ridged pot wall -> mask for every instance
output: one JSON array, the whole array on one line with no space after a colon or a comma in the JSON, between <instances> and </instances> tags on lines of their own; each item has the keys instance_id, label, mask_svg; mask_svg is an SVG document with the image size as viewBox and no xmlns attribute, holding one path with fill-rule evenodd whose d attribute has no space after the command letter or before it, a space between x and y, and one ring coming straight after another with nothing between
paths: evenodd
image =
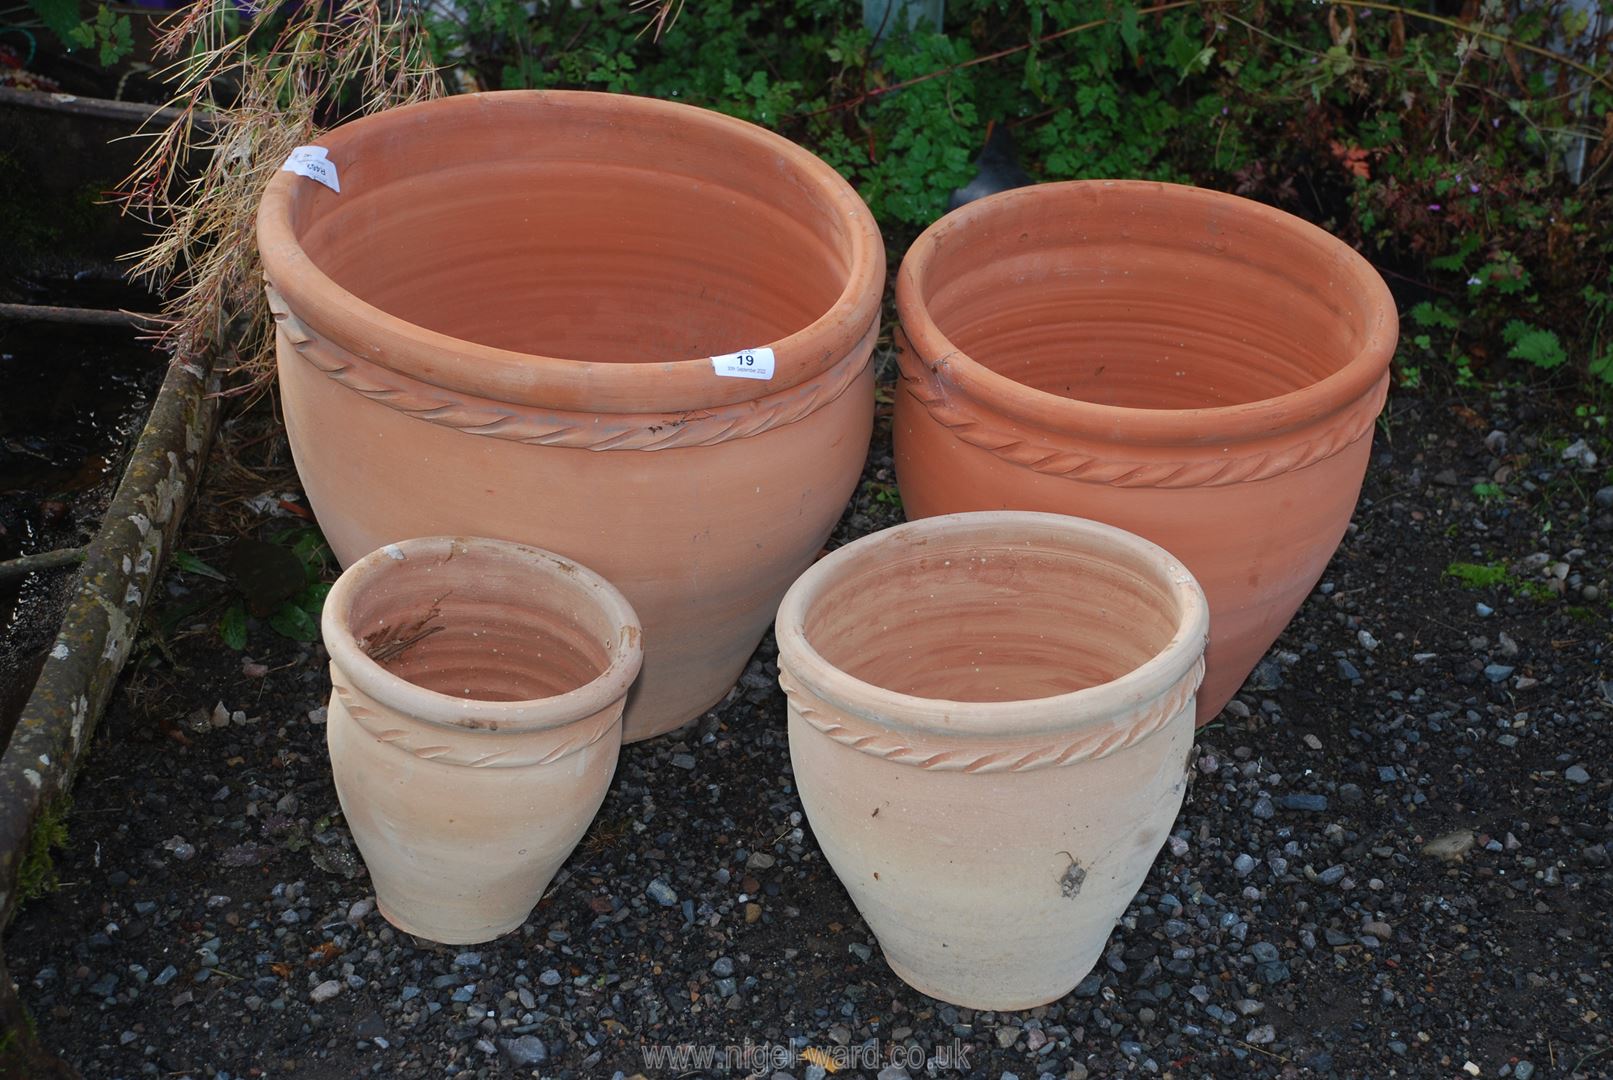
<instances>
[{"instance_id":1,"label":"ridged pot wall","mask_svg":"<svg viewBox=\"0 0 1613 1080\"><path fill-rule=\"evenodd\" d=\"M836 551L810 568L787 594L777 620L780 680L788 695L788 732L794 776L815 835L898 976L926 994L957 1004L994 1011L1029 1008L1063 997L1089 972L1163 843L1185 794L1207 623L1205 597L1189 573L1159 547L1109 526L1053 514L990 512L936 517L873 534Z\"/></svg>"},{"instance_id":2,"label":"ridged pot wall","mask_svg":"<svg viewBox=\"0 0 1613 1080\"><path fill-rule=\"evenodd\" d=\"M342 812L371 874L381 913L397 927L429 940L457 944L485 941L519 927L594 819L619 759L624 700L641 663L641 627L621 593L591 571L551 553L500 541L435 536L392 545L349 566L330 592L322 618L333 686L326 736Z\"/></svg>"},{"instance_id":3,"label":"ridged pot wall","mask_svg":"<svg viewBox=\"0 0 1613 1080\"><path fill-rule=\"evenodd\" d=\"M738 676L789 584L822 546L860 475L872 429L872 353L885 268L881 239L864 204L831 168L783 138L732 118L676 104L609 94L514 92L455 97L380 114L337 129L319 141L341 190L284 171L268 186L259 221L260 246L276 318L280 384L291 445L303 483L333 549L344 564L386 543L420 535L470 533L536 544L591 566L623 590L644 621L644 670L626 709L629 741L680 727L720 699ZM712 361L745 350L747 360Z\"/></svg>"},{"instance_id":4,"label":"ridged pot wall","mask_svg":"<svg viewBox=\"0 0 1613 1080\"><path fill-rule=\"evenodd\" d=\"M896 290L902 329L901 380L895 408L895 462L903 505L909 517L1003 508L1050 511L1108 522L1152 540L1181 558L1202 584L1213 614L1207 673L1197 704L1200 724L1220 711L1293 615L1322 572L1347 527L1367 466L1374 423L1384 403L1397 329L1395 306L1380 277L1356 252L1323 231L1270 207L1212 191L1148 182L1088 181L1022 188L970 204L928 228L904 258Z\"/></svg>"}]
</instances>

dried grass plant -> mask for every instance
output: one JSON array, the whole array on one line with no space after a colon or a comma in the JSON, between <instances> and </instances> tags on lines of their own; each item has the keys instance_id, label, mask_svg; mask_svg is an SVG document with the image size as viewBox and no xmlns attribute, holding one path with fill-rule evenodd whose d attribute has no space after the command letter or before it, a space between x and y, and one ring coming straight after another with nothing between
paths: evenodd
<instances>
[{"instance_id":1,"label":"dried grass plant","mask_svg":"<svg viewBox=\"0 0 1613 1080\"><path fill-rule=\"evenodd\" d=\"M353 117L441 95L443 90L416 7L407 0L307 0L252 9L234 0L200 0L176 12L162 28L156 55L173 61L165 74L174 89L172 118L139 134L151 140L117 198L125 210L155 228L150 245L133 256L131 275L166 295L159 341L182 355L226 343L220 354L232 357L227 387L231 393L258 393L272 381L272 324L263 292L255 235L256 210L266 185L296 146L314 142L322 131Z\"/></svg>"},{"instance_id":2,"label":"dried grass plant","mask_svg":"<svg viewBox=\"0 0 1613 1080\"><path fill-rule=\"evenodd\" d=\"M650 33L653 40L659 42L666 31L670 30L683 10L685 0L631 0L630 6L635 12L645 16L647 20L639 35Z\"/></svg>"}]
</instances>

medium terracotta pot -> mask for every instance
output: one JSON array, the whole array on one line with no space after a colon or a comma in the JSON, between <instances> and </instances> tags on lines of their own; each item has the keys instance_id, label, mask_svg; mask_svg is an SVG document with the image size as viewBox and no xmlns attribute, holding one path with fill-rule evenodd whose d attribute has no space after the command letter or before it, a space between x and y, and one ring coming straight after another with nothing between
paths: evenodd
<instances>
[{"instance_id":1,"label":"medium terracotta pot","mask_svg":"<svg viewBox=\"0 0 1613 1080\"><path fill-rule=\"evenodd\" d=\"M1248 200L1205 190L1148 182L1086 181L1018 189L970 204L932 225L909 250L898 277L897 300L905 340L895 412L895 461L902 502L909 517L1002 508L1054 511L1108 522L1153 540L1181 558L1205 587L1215 623L1197 718L1202 724L1221 710L1293 615L1323 570L1347 527L1367 465L1374 423L1384 403L1398 326L1393 300L1378 274L1347 245L1294 217Z\"/></svg>"},{"instance_id":2,"label":"medium terracotta pot","mask_svg":"<svg viewBox=\"0 0 1613 1080\"><path fill-rule=\"evenodd\" d=\"M626 739L640 739L679 727L719 700L738 677L789 584L821 548L859 478L872 430L872 367L885 265L881 238L863 202L831 168L783 138L727 116L665 102L607 94L535 91L466 95L399 109L342 126L320 140L341 190L284 171L267 187L258 236L276 318L280 384L291 445L302 480L335 554L345 563L385 543L416 535L471 533L536 544L592 566L623 590L645 621L645 671L627 706Z\"/></svg>"},{"instance_id":3,"label":"medium terracotta pot","mask_svg":"<svg viewBox=\"0 0 1613 1080\"><path fill-rule=\"evenodd\" d=\"M322 618L333 686L326 737L343 814L370 872L380 912L398 928L433 941L456 944L488 941L520 926L591 823L605 795L619 755L624 699L641 665L640 628L632 608L617 590L592 571L550 552L495 540L437 537L395 543L356 562L343 573L328 596Z\"/></svg>"},{"instance_id":4,"label":"medium terracotta pot","mask_svg":"<svg viewBox=\"0 0 1613 1080\"><path fill-rule=\"evenodd\" d=\"M1186 789L1195 693L1202 676L1208 613L1202 592L1189 573L1158 546L1106 525L1049 513L991 512L937 517L873 534L836 551L807 571L785 597L776 622L781 683L787 692L789 741L796 783L817 840L900 978L926 994L960 1005L993 1010L1025 1009L1062 997L1085 977L1165 839Z\"/></svg>"}]
</instances>

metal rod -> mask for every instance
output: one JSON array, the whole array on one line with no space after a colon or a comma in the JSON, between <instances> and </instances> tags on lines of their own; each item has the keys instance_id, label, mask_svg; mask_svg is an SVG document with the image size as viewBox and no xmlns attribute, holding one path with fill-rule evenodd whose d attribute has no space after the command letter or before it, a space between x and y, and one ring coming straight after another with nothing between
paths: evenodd
<instances>
[{"instance_id":1,"label":"metal rod","mask_svg":"<svg viewBox=\"0 0 1613 1080\"><path fill-rule=\"evenodd\" d=\"M69 94L0 87L0 103L78 115L125 121L138 126L151 118L166 124L181 116L179 110L171 107L80 96ZM212 126L212 116L207 113L196 113L194 119L199 125Z\"/></svg>"},{"instance_id":2,"label":"metal rod","mask_svg":"<svg viewBox=\"0 0 1613 1080\"><path fill-rule=\"evenodd\" d=\"M85 547L72 547L23 556L5 561L0 561L0 582L26 576L35 572L73 566L82 562L85 557Z\"/></svg>"}]
</instances>

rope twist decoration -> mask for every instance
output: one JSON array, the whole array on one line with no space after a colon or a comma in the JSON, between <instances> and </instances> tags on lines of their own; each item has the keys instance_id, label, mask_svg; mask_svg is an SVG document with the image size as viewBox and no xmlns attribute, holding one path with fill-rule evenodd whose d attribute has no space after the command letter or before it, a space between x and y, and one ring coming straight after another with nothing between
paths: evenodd
<instances>
[{"instance_id":1,"label":"rope twist decoration","mask_svg":"<svg viewBox=\"0 0 1613 1080\"><path fill-rule=\"evenodd\" d=\"M753 436L797 422L840 397L869 369L877 320L856 348L832 368L808 381L760 399L717 408L676 413L591 414L510 406L472 404L452 392L400 375L376 364L363 364L337 345L320 340L291 311L272 283L265 286L278 332L302 357L328 377L368 399L428 422L463 432L530 444L596 450L657 450L705 446Z\"/></svg>"},{"instance_id":2,"label":"rope twist decoration","mask_svg":"<svg viewBox=\"0 0 1613 1080\"><path fill-rule=\"evenodd\" d=\"M972 773L1019 772L1100 759L1141 742L1167 726L1190 706L1204 676L1203 658L1167 692L1120 721L1042 745L1021 745L995 749L975 747L941 749L873 725L862 728L848 722L842 713L802 687L780 664L779 680L788 697L792 716L797 716L830 739L859 752L904 765L933 770Z\"/></svg>"},{"instance_id":3,"label":"rope twist decoration","mask_svg":"<svg viewBox=\"0 0 1613 1080\"><path fill-rule=\"evenodd\" d=\"M599 742L620 725L621 709L607 709L590 723L585 721L551 733L571 732L563 739L544 738L529 740L538 744L488 752L472 744L489 736L501 736L504 741L514 738L521 732L504 732L497 729L466 727L457 733L440 726L417 722L405 727L392 726L381 714L360 701L368 698L333 678L333 690L340 705L366 733L416 757L472 768L494 767L511 768L548 765L581 751Z\"/></svg>"},{"instance_id":4,"label":"rope twist decoration","mask_svg":"<svg viewBox=\"0 0 1613 1080\"><path fill-rule=\"evenodd\" d=\"M1200 486L1220 486L1266 479L1306 467L1334 456L1370 432L1385 403L1388 389L1387 373L1368 393L1334 416L1320 435L1275 449L1196 461L1119 461L1106 454L1067 449L1011 433L999 418L974 407L962 408L949 397L942 372L945 357L933 367L924 363L911 348L900 350L898 361L904 388L940 423L962 441L1037 472L1122 487L1182 488Z\"/></svg>"}]
</instances>

